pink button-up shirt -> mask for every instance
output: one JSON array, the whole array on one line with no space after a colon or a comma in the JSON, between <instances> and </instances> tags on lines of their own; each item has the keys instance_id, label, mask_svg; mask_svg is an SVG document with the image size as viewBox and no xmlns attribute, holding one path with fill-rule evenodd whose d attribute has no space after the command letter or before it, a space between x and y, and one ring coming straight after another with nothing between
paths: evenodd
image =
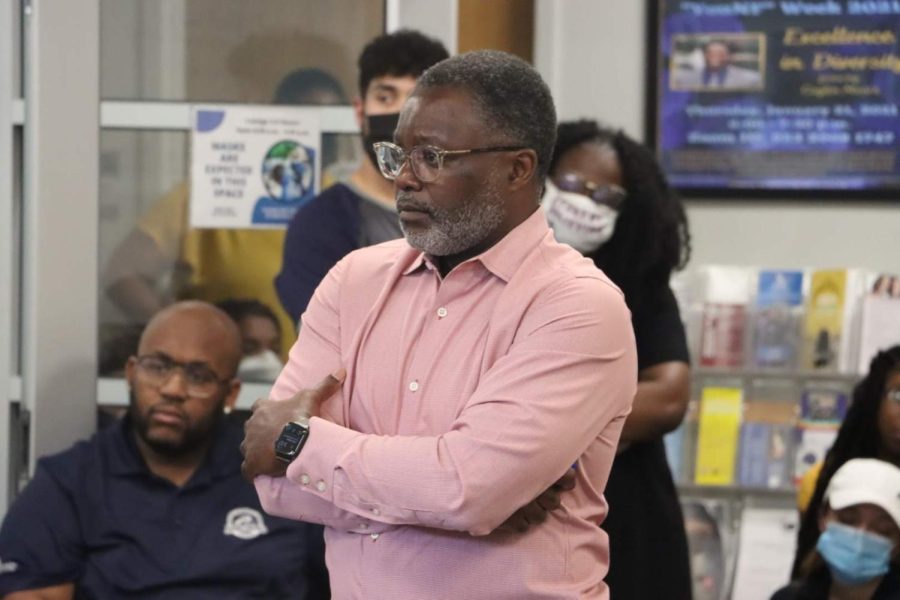
<instances>
[{"instance_id":1,"label":"pink button-up shirt","mask_svg":"<svg viewBox=\"0 0 900 600\"><path fill-rule=\"evenodd\" d=\"M313 296L288 363L272 390L272 397L283 399L343 366L348 370L342 391L323 405L323 417L310 420L310 438L283 478L258 477L256 485L264 510L272 514L324 524L332 589L335 599L454 599L607 598L604 576L609 562L607 537L599 526L607 511L603 493L622 427L636 389L636 354L630 316L621 293L588 259L554 240L540 209L486 252L460 265L443 279L424 255L400 239L352 253L334 267ZM524 534L491 532L514 512L550 486L577 461L577 487L562 494L562 506Z\"/></svg>"}]
</instances>

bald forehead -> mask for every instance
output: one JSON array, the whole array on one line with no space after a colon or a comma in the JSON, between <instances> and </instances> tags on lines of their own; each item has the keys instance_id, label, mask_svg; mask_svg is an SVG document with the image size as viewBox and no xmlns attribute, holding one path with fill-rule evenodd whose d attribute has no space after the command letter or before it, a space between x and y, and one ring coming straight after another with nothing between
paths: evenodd
<instances>
[{"instance_id":1,"label":"bald forehead","mask_svg":"<svg viewBox=\"0 0 900 600\"><path fill-rule=\"evenodd\" d=\"M140 340L139 353L144 354L156 352L164 353L177 360L185 362L206 362L221 370L220 375L229 375L235 369L241 353L241 337L239 329L226 313L207 303L192 301L175 304L159 312L147 325Z\"/></svg>"}]
</instances>

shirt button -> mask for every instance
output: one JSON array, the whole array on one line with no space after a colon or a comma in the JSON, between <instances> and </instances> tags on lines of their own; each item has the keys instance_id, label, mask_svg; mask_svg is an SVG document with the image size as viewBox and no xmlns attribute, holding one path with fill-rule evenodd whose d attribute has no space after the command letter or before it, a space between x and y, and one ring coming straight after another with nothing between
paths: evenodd
<instances>
[{"instance_id":1,"label":"shirt button","mask_svg":"<svg viewBox=\"0 0 900 600\"><path fill-rule=\"evenodd\" d=\"M409 383L409 390L412 392L416 392L419 388L419 384L417 380L415 380Z\"/></svg>"},{"instance_id":2,"label":"shirt button","mask_svg":"<svg viewBox=\"0 0 900 600\"><path fill-rule=\"evenodd\" d=\"M322 480L320 480L316 483L316 487L318 491L323 492L326 490L326 483Z\"/></svg>"},{"instance_id":3,"label":"shirt button","mask_svg":"<svg viewBox=\"0 0 900 600\"><path fill-rule=\"evenodd\" d=\"M381 514L379 509L375 508L373 508L372 511L373 514L377 516L378 516Z\"/></svg>"},{"instance_id":4,"label":"shirt button","mask_svg":"<svg viewBox=\"0 0 900 600\"><path fill-rule=\"evenodd\" d=\"M438 318L443 318L447 316L448 312L446 308L445 307L441 307L437 309L437 314Z\"/></svg>"},{"instance_id":5,"label":"shirt button","mask_svg":"<svg viewBox=\"0 0 900 600\"><path fill-rule=\"evenodd\" d=\"M310 477L306 474L302 474L300 478L300 480L301 484L305 486L309 485L310 481Z\"/></svg>"},{"instance_id":6,"label":"shirt button","mask_svg":"<svg viewBox=\"0 0 900 600\"><path fill-rule=\"evenodd\" d=\"M372 533L370 536L373 541L377 540L379 538L379 534L377 533Z\"/></svg>"}]
</instances>

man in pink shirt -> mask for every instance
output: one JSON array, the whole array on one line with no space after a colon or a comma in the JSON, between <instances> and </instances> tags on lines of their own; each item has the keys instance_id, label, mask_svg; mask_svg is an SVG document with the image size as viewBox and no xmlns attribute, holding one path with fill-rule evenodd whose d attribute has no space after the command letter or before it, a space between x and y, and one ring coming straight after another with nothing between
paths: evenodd
<instances>
[{"instance_id":1,"label":"man in pink shirt","mask_svg":"<svg viewBox=\"0 0 900 600\"><path fill-rule=\"evenodd\" d=\"M609 561L607 537L598 526L608 510L602 493L636 386L636 356L630 317L621 293L587 258L554 240L538 203L555 137L555 111L548 87L528 64L503 52L481 51L450 58L425 71L403 109L393 142L376 144L380 169L394 184L398 210L405 238L354 252L337 264L318 288L303 318L299 337L269 399L259 401L246 428L244 474L254 480L264 509L271 514L324 524L332 591L337 599L530 598L608 598L603 578ZM576 486L561 494L558 508L540 496L577 462ZM520 533L499 526L516 514L522 523L540 521Z\"/></svg>"}]
</instances>

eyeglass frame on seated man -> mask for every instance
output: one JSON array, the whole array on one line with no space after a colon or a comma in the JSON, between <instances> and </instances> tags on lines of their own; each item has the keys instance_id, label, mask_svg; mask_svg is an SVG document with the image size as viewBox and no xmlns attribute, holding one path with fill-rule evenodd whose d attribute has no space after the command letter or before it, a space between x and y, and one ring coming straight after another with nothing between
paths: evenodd
<instances>
[{"instance_id":1,"label":"eyeglass frame on seated man","mask_svg":"<svg viewBox=\"0 0 900 600\"><path fill-rule=\"evenodd\" d=\"M195 362L185 363L177 361L167 355L159 353L154 353L134 357L136 363L139 368L138 372L143 375L148 384L161 388L174 374L176 368L180 368L184 376L185 390L188 396L199 399L207 399L214 395L218 387L229 383L233 378L220 378L216 372L208 365L202 362ZM198 368L207 372L209 379L203 383L191 382L193 371L195 376ZM153 372L146 364L147 359L159 361L164 365L164 372ZM209 391L201 390L199 394L196 385L210 385ZM211 386L215 382L215 389Z\"/></svg>"},{"instance_id":2,"label":"eyeglass frame on seated man","mask_svg":"<svg viewBox=\"0 0 900 600\"><path fill-rule=\"evenodd\" d=\"M409 163L413 173L418 180L424 183L431 183L437 180L443 167L445 156L457 156L481 153L515 151L528 149L524 146L496 146L479 148L455 150L446 150L436 146L430 145L415 146L408 153L399 146L391 142L376 142L373 146L380 171L386 179L393 180L397 178L405 165ZM437 157L437 164L433 168L435 172L434 177L426 178L421 176L416 166L419 161L414 160L413 153L420 154L425 151L433 151ZM401 153L402 159L394 172L387 168L382 151L397 152Z\"/></svg>"}]
</instances>

